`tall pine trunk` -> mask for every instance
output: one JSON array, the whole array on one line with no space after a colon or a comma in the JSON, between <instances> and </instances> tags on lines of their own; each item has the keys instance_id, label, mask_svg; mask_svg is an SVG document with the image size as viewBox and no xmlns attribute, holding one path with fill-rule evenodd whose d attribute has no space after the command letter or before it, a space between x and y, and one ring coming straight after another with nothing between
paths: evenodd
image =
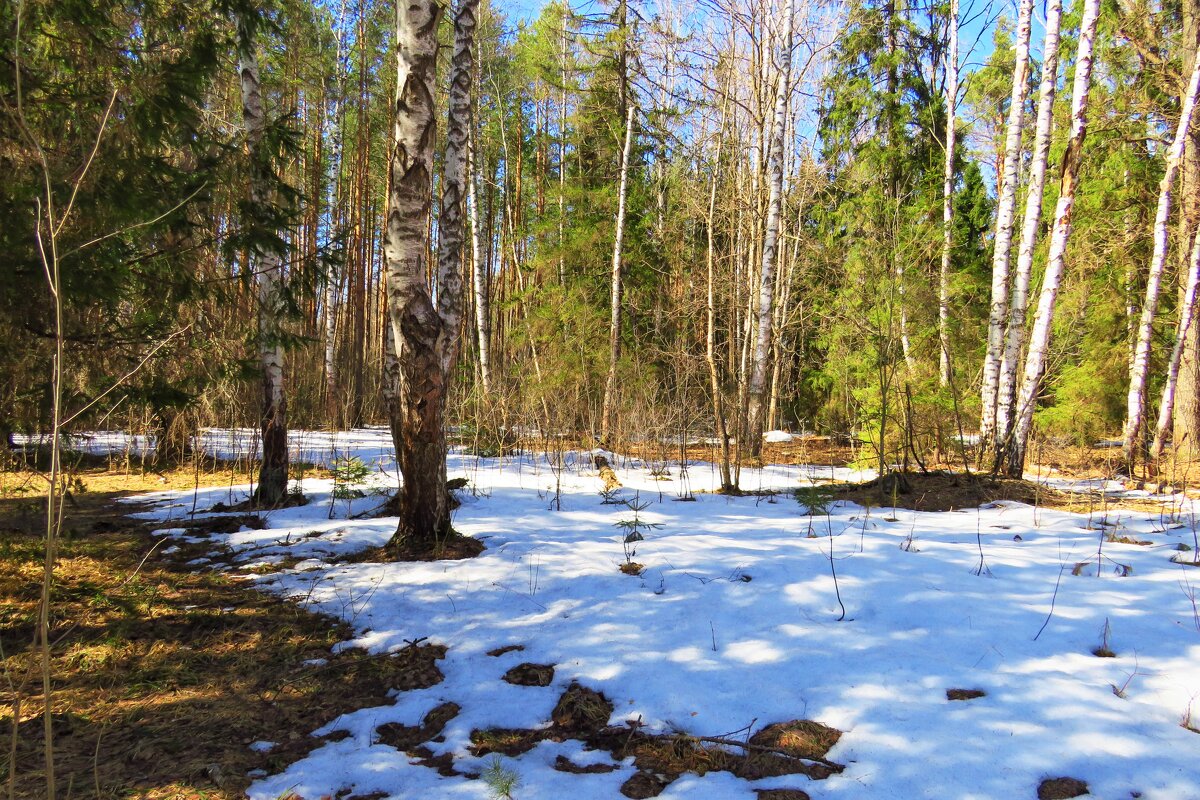
<instances>
[{"instance_id":1,"label":"tall pine trunk","mask_svg":"<svg viewBox=\"0 0 1200 800\"><path fill-rule=\"evenodd\" d=\"M261 416L261 461L256 499L263 506L277 506L286 498L288 474L287 418L283 371L284 358L280 338L284 304L282 296L282 242L275 231L259 231L251 248L250 268L254 271L258 309L258 339L259 361L262 377ZM251 213L258 219L271 218L273 171L268 153L262 143L266 123L255 43L256 21L247 17L238 18L238 57L244 124L251 162L250 199Z\"/></svg>"},{"instance_id":2,"label":"tall pine trunk","mask_svg":"<svg viewBox=\"0 0 1200 800\"><path fill-rule=\"evenodd\" d=\"M1200 85L1200 58L1194 63L1188 87L1182 99L1181 113L1173 140L1167 152L1165 170L1160 182L1159 194L1153 232L1154 249L1148 273L1135 350L1130 367L1130 381L1127 399L1127 413L1123 443L1123 456L1131 475L1137 456L1138 442L1142 427L1145 408L1144 404L1154 323L1162 281L1165 270L1169 243L1168 226L1174 184L1180 168L1185 143L1187 139Z\"/></svg>"},{"instance_id":3,"label":"tall pine trunk","mask_svg":"<svg viewBox=\"0 0 1200 800\"><path fill-rule=\"evenodd\" d=\"M772 343L774 301L780 225L783 202L783 149L787 114L791 93L791 67L793 44L793 0L787 0L783 19L784 33L776 61L778 86L775 98L767 157L768 197L759 279L757 336L754 346L748 388L746 432L751 455L757 458L761 452L765 405L765 390Z\"/></svg>"},{"instance_id":4,"label":"tall pine trunk","mask_svg":"<svg viewBox=\"0 0 1200 800\"><path fill-rule=\"evenodd\" d=\"M1013 477L1021 477L1038 396L1046 364L1046 357L1057 297L1063 274L1065 251L1069 239L1083 145L1087 129L1088 101L1100 0L1085 0L1081 25L1072 94L1071 132L1063 162L1059 199L1056 207L1046 270L1026 360L1012 436L1008 440L1006 472Z\"/></svg>"},{"instance_id":5,"label":"tall pine trunk","mask_svg":"<svg viewBox=\"0 0 1200 800\"><path fill-rule=\"evenodd\" d=\"M1056 95L1058 58L1062 12L1062 0L1050 0L1046 12L1042 76L1040 86L1033 154L1017 260L1000 371L996 415L995 464L1001 460L1012 430L1018 364L1025 341L1025 323L1035 250L1042 218L1044 191L1052 136L1054 103Z\"/></svg>"},{"instance_id":6,"label":"tall pine trunk","mask_svg":"<svg viewBox=\"0 0 1200 800\"><path fill-rule=\"evenodd\" d=\"M1002 174L998 176L997 213L992 268L991 297L987 341L981 390L981 404L980 439L978 452L980 461L986 458L996 434L996 413L1005 324L1008 317L1010 260L1022 135L1029 60L1029 49L1033 0L1021 0L1018 13L1013 80L1007 124Z\"/></svg>"}]
</instances>

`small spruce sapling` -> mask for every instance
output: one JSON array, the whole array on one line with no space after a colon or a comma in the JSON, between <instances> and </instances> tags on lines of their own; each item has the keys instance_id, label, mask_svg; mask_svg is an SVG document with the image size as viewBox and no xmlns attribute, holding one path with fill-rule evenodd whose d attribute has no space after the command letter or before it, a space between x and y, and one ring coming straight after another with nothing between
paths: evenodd
<instances>
[{"instance_id":1,"label":"small spruce sapling","mask_svg":"<svg viewBox=\"0 0 1200 800\"><path fill-rule=\"evenodd\" d=\"M623 502L633 513L633 517L621 519L613 524L624 533L622 541L625 560L620 569L628 574L640 574L643 567L632 560L636 557L636 543L645 540L645 533L662 527L661 523L650 522L640 518L640 512L649 506L649 501L640 501L640 494L635 494L634 498Z\"/></svg>"}]
</instances>

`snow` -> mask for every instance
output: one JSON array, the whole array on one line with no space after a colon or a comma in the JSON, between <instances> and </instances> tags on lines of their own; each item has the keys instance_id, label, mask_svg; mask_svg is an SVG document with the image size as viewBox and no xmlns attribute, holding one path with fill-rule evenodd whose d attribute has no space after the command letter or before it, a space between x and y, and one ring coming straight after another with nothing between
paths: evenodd
<instances>
[{"instance_id":1,"label":"snow","mask_svg":"<svg viewBox=\"0 0 1200 800\"><path fill-rule=\"evenodd\" d=\"M813 518L787 492L815 480L860 479L871 474L833 467L772 466L742 472L743 489L780 489L778 496L729 497L707 493L720 482L713 465L646 464L608 454L623 484L620 497L649 503L639 516L659 526L645 531L633 558L647 568L639 577L622 574L625 505L603 504L590 453L564 453L558 467L541 454L486 460L455 451L449 458L450 476L470 479L453 524L487 545L475 560L420 563L339 563L339 558L387 542L396 520L355 517L384 502L378 491L355 501L333 500L330 480L304 479L309 505L266 513L267 528L212 536L213 556L230 552L244 581L348 621L356 635L337 647L396 652L420 637L447 646L443 682L429 689L396 693L394 703L345 714L312 733L349 732L250 788L251 799L334 796L341 790L399 798L489 798L486 782L443 776L378 741L377 727L389 721L416 726L430 709L451 700L463 708L430 749L453 754L460 771L481 773L493 761L467 752L472 729L545 727L559 695L573 680L603 692L615 705L612 724L639 718L648 731L717 736L803 717L846 732L828 756L847 768L821 782L798 776L747 781L722 772L679 777L659 797L753 799L756 789L798 787L814 798L1032 798L1041 779L1066 774L1087 781L1094 797L1200 800L1200 737L1179 724L1190 711L1200 717L1200 620L1192 601L1200 591L1200 570L1170 562L1179 543L1193 544L1197 518L1191 502L1178 498L1160 513L1101 504L1088 516L1002 501L986 508L938 513L863 508L840 501ZM500 761L520 778L514 798L612 798L635 770L631 762L607 774L567 774L551 768L558 754L581 764L611 761L572 740L542 743L524 755ZM371 485L380 491L395 481L387 432L367 430L336 434L296 433L292 444L314 463L354 454L381 472ZM187 539L177 523L216 502L238 502L249 486L151 495L162 535ZM512 686L500 676L522 661L556 665L550 687ZM207 443L245 454L251 445L231 432L209 432ZM969 701L948 701L950 688L982 689L987 696ZM259 576L247 569L297 558L290 569ZM1104 541L1108 534L1152 542L1148 547ZM1115 658L1095 657L1106 630ZM491 658L486 651L516 643L526 649Z\"/></svg>"}]
</instances>

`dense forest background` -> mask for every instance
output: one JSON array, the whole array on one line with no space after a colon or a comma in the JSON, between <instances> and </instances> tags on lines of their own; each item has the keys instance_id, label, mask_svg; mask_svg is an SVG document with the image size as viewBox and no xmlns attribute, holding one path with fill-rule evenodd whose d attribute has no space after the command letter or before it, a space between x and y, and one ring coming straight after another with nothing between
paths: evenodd
<instances>
[{"instance_id":1,"label":"dense forest background","mask_svg":"<svg viewBox=\"0 0 1200 800\"><path fill-rule=\"evenodd\" d=\"M479 9L463 265L467 301L449 415L460 430L499 450L516 430L595 435L617 442L653 437L738 435L761 404L757 426L853 436L881 465L940 454L953 462L960 435L978 430L993 291L997 213L1007 156L1014 166L1018 232L1037 152L1034 124L1045 62L1046 9L1033 9L1033 58L1021 66L1021 11L1004 4L879 0L802 4L733 0L545 6L535 20L522 23L486 0ZM259 351L265 338L282 348L290 425L333 428L385 422L383 371L388 344L383 237L396 84L394 6L365 0L26 1L0 8L0 433L49 429L56 314L46 264L59 268L66 400L73 428L119 427L156 433L181 452L199 426L255 425L260 418ZM1200 124L1185 139L1164 245L1155 248L1156 212L1196 53L1200 7L1194 0L1107 0L1099 6L1087 134L1078 162L1076 201L1034 420L1039 435L1085 442L1120 432L1148 281L1164 286L1152 311L1143 408L1156 416L1180 319L1200 198ZM1065 9L1044 188L1029 296L1039 293L1072 125L1073 79L1084 2ZM266 120L250 147L239 91L239 48L256 41ZM1199 428L1195 332L1182 352L1175 441ZM255 274L261 252L282 253L281 282L267 302ZM437 102L445 109L452 23L442 19ZM1016 96L1026 119L1015 151L1005 150ZM440 226L436 201L429 219L430 265ZM1013 325L1033 327L1035 303ZM1164 249L1163 276L1154 278L1155 251Z\"/></svg>"}]
</instances>

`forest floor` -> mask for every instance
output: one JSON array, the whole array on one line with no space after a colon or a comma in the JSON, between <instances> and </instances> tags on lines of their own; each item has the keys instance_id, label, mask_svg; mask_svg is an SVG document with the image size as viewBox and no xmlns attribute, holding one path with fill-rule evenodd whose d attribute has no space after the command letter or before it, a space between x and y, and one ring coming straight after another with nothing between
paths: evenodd
<instances>
[{"instance_id":1,"label":"forest floor","mask_svg":"<svg viewBox=\"0 0 1200 800\"><path fill-rule=\"evenodd\" d=\"M280 770L321 743L307 735L313 727L348 711L383 704L397 685L424 685L431 680L432 656L416 652L401 658L373 658L359 651L329 652L353 630L337 618L305 610L218 572L196 570L150 531L157 526L128 517L144 506L117 502L150 491L183 491L245 482L242 465L209 462L202 466L165 467L87 457L75 460L73 488L66 505L53 604L53 705L55 764L61 797L240 799L255 776ZM0 687L0 727L4 756L0 763L0 794L18 798L44 798L43 722L40 666L33 645L42 566L45 509L44 480L36 471L0 471ZM268 753L251 746L261 739L277 743ZM21 724L12 728L14 708Z\"/></svg>"},{"instance_id":2,"label":"forest floor","mask_svg":"<svg viewBox=\"0 0 1200 800\"><path fill-rule=\"evenodd\" d=\"M488 547L469 563L377 564L361 558L389 537L395 521L368 516L393 481L383 431L295 439L296 457L317 465L354 455L374 473L339 491L326 470L311 466L303 484L310 505L260 515L227 509L246 494L244 462L157 470L84 458L68 503L56 590L54 722L59 782L69 797L275 798L500 797L508 780L512 797L800 798L897 796L1072 797L1085 780L1097 797L1200 798L1200 781L1187 766L1200 751L1190 714L1200 690L1200 578L1184 565L1197 525L1190 499L1124 490L1094 463L1081 478L1048 471L1042 480L1007 482L938 472L883 487L829 450L813 467L771 445L762 468L743 471L744 498L711 495L712 464L612 458L625 488L605 499L586 453L482 459L456 453L450 471L471 481L455 525ZM33 472L0 472L0 622L6 731L16 754L15 797L41 797L40 679L31 645L40 569L42 508ZM229 457L233 432L208 447ZM621 544L635 518L643 541Z\"/></svg>"}]
</instances>

